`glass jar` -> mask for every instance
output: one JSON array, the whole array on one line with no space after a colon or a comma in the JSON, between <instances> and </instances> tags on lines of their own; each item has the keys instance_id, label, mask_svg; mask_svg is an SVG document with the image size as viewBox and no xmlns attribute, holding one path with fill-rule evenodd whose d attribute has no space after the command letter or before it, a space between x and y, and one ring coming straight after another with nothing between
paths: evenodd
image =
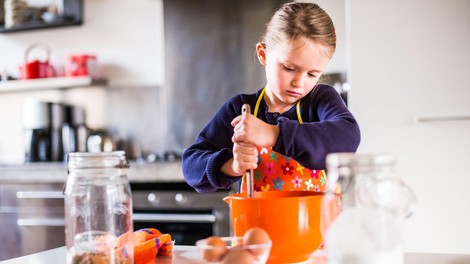
<instances>
[{"instance_id":1,"label":"glass jar","mask_svg":"<svg viewBox=\"0 0 470 264\"><path fill-rule=\"evenodd\" d=\"M402 228L404 219L412 215L416 201L414 193L398 176L395 169L395 160L393 156L386 154L369 155L365 154L341 153L328 154L326 161L327 165L328 183L322 206L322 224L325 240L325 245L328 255L329 264L374 264L378 263L385 264L400 264L404 263L402 235Z\"/></svg>"},{"instance_id":2,"label":"glass jar","mask_svg":"<svg viewBox=\"0 0 470 264\"><path fill-rule=\"evenodd\" d=\"M124 150L114 152L86 153L71 153L67 154L68 168L68 175L65 190L65 232L68 264L85 263L105 263L114 264L127 263L132 264L134 259L132 209L132 199L130 185L126 174L129 167Z\"/></svg>"}]
</instances>

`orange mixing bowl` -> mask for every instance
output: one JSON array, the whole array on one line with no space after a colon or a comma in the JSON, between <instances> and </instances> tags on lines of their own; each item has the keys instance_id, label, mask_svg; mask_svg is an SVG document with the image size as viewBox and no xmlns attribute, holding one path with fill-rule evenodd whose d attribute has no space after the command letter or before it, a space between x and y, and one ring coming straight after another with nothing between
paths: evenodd
<instances>
[{"instance_id":1,"label":"orange mixing bowl","mask_svg":"<svg viewBox=\"0 0 470 264\"><path fill-rule=\"evenodd\" d=\"M245 193L231 195L224 198L230 207L232 225L235 236L243 236L246 231L253 227L261 227L267 231L273 243L268 263L292 263L306 261L314 251L318 249L323 241L321 233L320 219L321 215L321 205L323 194L321 193L309 191L270 191L268 192L255 192L253 198L248 198Z\"/></svg>"}]
</instances>

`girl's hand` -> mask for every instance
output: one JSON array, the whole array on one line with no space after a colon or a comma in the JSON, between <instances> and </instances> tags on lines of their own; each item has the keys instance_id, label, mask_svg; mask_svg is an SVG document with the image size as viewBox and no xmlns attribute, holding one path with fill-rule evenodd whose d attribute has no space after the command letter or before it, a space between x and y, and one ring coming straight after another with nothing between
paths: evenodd
<instances>
[{"instance_id":1,"label":"girl's hand","mask_svg":"<svg viewBox=\"0 0 470 264\"><path fill-rule=\"evenodd\" d=\"M233 176L239 176L244 174L248 170L257 168L258 158L258 151L256 146L244 144L245 143L234 143L233 150L233 159L231 159L224 164L221 169L225 174Z\"/></svg>"},{"instance_id":2,"label":"girl's hand","mask_svg":"<svg viewBox=\"0 0 470 264\"><path fill-rule=\"evenodd\" d=\"M272 147L276 142L277 138L279 134L279 127L272 125L266 123L252 115L247 113L239 116L233 119L231 123L234 128L234 134L231 140L235 143L240 143L240 142L261 147Z\"/></svg>"},{"instance_id":3,"label":"girl's hand","mask_svg":"<svg viewBox=\"0 0 470 264\"><path fill-rule=\"evenodd\" d=\"M258 151L255 145L249 145L242 143L234 143L233 150L233 154L234 156L232 166L232 170L239 175L243 174L248 170L257 168L258 158Z\"/></svg>"}]
</instances>

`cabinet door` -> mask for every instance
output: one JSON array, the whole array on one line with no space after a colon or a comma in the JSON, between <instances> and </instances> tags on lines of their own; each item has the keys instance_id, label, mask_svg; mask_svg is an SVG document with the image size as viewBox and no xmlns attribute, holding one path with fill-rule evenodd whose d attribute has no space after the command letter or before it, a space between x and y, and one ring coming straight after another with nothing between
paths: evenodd
<instances>
[{"instance_id":1,"label":"cabinet door","mask_svg":"<svg viewBox=\"0 0 470 264\"><path fill-rule=\"evenodd\" d=\"M0 236L5 243L0 243L0 260L8 259L25 255L58 247L65 245L64 223L64 202L62 192L63 184L2 184L0 187Z\"/></svg>"},{"instance_id":2,"label":"cabinet door","mask_svg":"<svg viewBox=\"0 0 470 264\"><path fill-rule=\"evenodd\" d=\"M416 213L406 223L405 242L406 250L417 252L470 253L470 213L468 209L470 179L469 175L470 167L470 121L464 119L470 115L468 72L470 65L470 15L470 1L462 0L451 1L439 0L397 0L393 1L355 0L348 4L351 64L349 69L351 88L350 105L359 122L362 133L362 140L359 152L389 152L396 155L398 162L398 170L404 180L410 184L417 194L418 203ZM416 122L420 117L458 117L459 120L450 121Z\"/></svg>"},{"instance_id":3,"label":"cabinet door","mask_svg":"<svg viewBox=\"0 0 470 264\"><path fill-rule=\"evenodd\" d=\"M28 213L15 211L5 212L0 211L0 224L1 222L0 235L2 238L2 243L0 243L0 261L3 260L22 256L63 246L65 245L65 239L63 213L61 218L59 214L54 216L49 214L47 217L36 212L32 213Z\"/></svg>"}]
</instances>

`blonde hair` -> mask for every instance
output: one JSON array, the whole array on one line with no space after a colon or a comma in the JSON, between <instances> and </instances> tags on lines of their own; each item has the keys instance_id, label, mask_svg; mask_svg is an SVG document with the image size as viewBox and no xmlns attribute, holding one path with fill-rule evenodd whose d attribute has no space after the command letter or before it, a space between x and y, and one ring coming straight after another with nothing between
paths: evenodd
<instances>
[{"instance_id":1,"label":"blonde hair","mask_svg":"<svg viewBox=\"0 0 470 264\"><path fill-rule=\"evenodd\" d=\"M272 47L279 43L285 42L303 37L314 41L329 48L331 53L328 55L332 56L336 48L336 35L334 25L329 15L321 8L317 4L302 2L290 2L280 6L266 26L265 32L261 39L261 43L267 47Z\"/></svg>"}]
</instances>

